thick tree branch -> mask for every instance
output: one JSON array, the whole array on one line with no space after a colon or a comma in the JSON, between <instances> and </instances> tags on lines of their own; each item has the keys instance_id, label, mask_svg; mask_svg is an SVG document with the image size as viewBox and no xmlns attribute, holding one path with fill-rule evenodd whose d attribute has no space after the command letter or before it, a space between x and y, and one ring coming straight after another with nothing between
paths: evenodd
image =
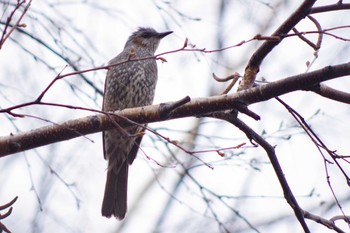
<instances>
[{"instance_id":1,"label":"thick tree branch","mask_svg":"<svg viewBox=\"0 0 350 233\"><path fill-rule=\"evenodd\" d=\"M240 108L243 102L249 104L265 101L274 97L299 90L312 90L321 82L350 74L350 63L346 63L340 65L332 66L328 66L322 69L311 72L289 77L278 81L246 90L231 94L216 96L205 98L197 98L173 110L170 115L166 114L161 110L160 105L155 105L129 109L115 112L118 116L112 119L108 114L101 114L68 121L59 125L52 125L36 129L29 132L25 132L10 136L0 137L0 157L14 153L78 137L84 135L98 132L115 127L115 124L123 125L131 123L129 122L148 123L180 118L206 115L214 112ZM11 113L11 110L2 109L0 112ZM166 103L171 105L174 103Z\"/></svg>"}]
</instances>

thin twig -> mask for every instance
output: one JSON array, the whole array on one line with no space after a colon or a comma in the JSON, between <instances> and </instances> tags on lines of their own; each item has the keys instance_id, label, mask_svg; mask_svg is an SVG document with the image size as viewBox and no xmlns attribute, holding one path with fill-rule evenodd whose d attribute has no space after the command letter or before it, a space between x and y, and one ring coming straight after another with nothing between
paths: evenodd
<instances>
[{"instance_id":1,"label":"thin twig","mask_svg":"<svg viewBox=\"0 0 350 233\"><path fill-rule=\"evenodd\" d=\"M336 3L334 4L328 5L316 7L311 8L310 13L310 14L314 14L328 12L342 10L349 10L350 8L350 4L344 3Z\"/></svg>"},{"instance_id":2,"label":"thin twig","mask_svg":"<svg viewBox=\"0 0 350 233\"><path fill-rule=\"evenodd\" d=\"M19 25L22 19L27 12L32 2L32 0L29 0L28 4L25 6L21 14L16 22L11 28L9 32L5 35L5 30L3 36L0 41L0 49L1 49L5 42L10 36L14 31L16 29L20 26L21 25ZM14 10L13 13L27 1L23 0L22 2L18 2L18 4ZM11 20L13 14L12 14L9 19ZM8 23L10 23L9 21Z\"/></svg>"},{"instance_id":3,"label":"thin twig","mask_svg":"<svg viewBox=\"0 0 350 233\"><path fill-rule=\"evenodd\" d=\"M310 213L306 211L304 211L304 214L305 218L309 219L325 226L328 228L333 230L337 232L338 233L347 233L341 229L340 228L336 226L334 221L339 219L336 219L334 217L329 220L325 219L321 217ZM347 219L342 218L345 216L340 216L341 218L340 219L344 220L348 222L349 222L349 216L347 216Z\"/></svg>"},{"instance_id":4,"label":"thin twig","mask_svg":"<svg viewBox=\"0 0 350 233\"><path fill-rule=\"evenodd\" d=\"M12 209L14 208L10 207L15 203L18 198L17 195L15 198L8 203L4 204L5 205L0 206L0 210L5 210L3 209L9 208L9 210L4 214L0 214L0 219L3 219L7 217L12 213ZM4 231L4 232L8 233L12 233L11 232L4 224L0 222L0 232Z\"/></svg>"},{"instance_id":5,"label":"thin twig","mask_svg":"<svg viewBox=\"0 0 350 233\"><path fill-rule=\"evenodd\" d=\"M235 72L233 74L228 76L229 77L224 78L220 78L213 73L213 75L212 73L214 79L219 82L225 82L231 80L232 80L229 85L225 88L225 90L220 93L220 95L227 94L233 87L236 83L240 77L242 77L239 73Z\"/></svg>"},{"instance_id":6,"label":"thin twig","mask_svg":"<svg viewBox=\"0 0 350 233\"><path fill-rule=\"evenodd\" d=\"M310 231L305 221L304 217L303 210L299 205L296 199L293 194L285 177L282 169L275 153L274 147L270 145L267 141L258 134L242 121L235 117L232 117L232 115L223 113L221 116L215 116L218 118L226 121L233 124L247 135L251 138L257 143L264 148L268 156L278 179L283 190L285 199L294 211L295 215L305 232L309 233Z\"/></svg>"},{"instance_id":7,"label":"thin twig","mask_svg":"<svg viewBox=\"0 0 350 233\"><path fill-rule=\"evenodd\" d=\"M330 177L327 164L331 162L327 159L326 159L322 152L322 149L326 151L343 174L346 180L347 185L350 185L350 179L346 172L337 160L338 156L334 156L336 153L336 151L330 150L314 131L311 128L300 114L283 101L278 97L275 97L291 114L293 117L302 128L309 137L319 151L323 158L324 158L324 162L326 171L326 180L334 199L337 204L338 207L342 213L344 217L346 216L340 203L337 197L330 181ZM350 228L350 223L349 226Z\"/></svg>"}]
</instances>

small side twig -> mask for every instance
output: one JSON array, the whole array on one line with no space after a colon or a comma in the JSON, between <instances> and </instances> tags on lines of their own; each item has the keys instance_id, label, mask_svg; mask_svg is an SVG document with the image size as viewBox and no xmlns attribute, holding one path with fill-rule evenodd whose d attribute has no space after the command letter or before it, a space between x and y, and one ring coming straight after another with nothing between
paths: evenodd
<instances>
[{"instance_id":1,"label":"small side twig","mask_svg":"<svg viewBox=\"0 0 350 233\"><path fill-rule=\"evenodd\" d=\"M335 221L338 220L343 220L349 223L349 220L350 216L345 216L347 217L341 216L336 216L328 220L316 215L310 213L306 211L304 211L304 214L305 218L306 218L321 224L327 227L328 228L333 230L339 233L345 233L345 231L344 231L337 226L335 225Z\"/></svg>"},{"instance_id":2,"label":"small side twig","mask_svg":"<svg viewBox=\"0 0 350 233\"><path fill-rule=\"evenodd\" d=\"M299 32L296 28L292 28L293 32L303 41L306 43L316 51L318 51L320 48L322 43L323 37L323 33L319 33L318 36L317 42L315 43L311 42L310 40L306 38L302 32ZM322 32L322 28L320 24L314 17L310 16L308 16L308 19L314 23L316 27L319 32Z\"/></svg>"},{"instance_id":3,"label":"small side twig","mask_svg":"<svg viewBox=\"0 0 350 233\"><path fill-rule=\"evenodd\" d=\"M235 109L239 111L239 112L244 114L252 118L257 121L261 119L261 117L257 114L249 109L247 105L244 103L240 103L236 102Z\"/></svg>"},{"instance_id":4,"label":"small side twig","mask_svg":"<svg viewBox=\"0 0 350 233\"><path fill-rule=\"evenodd\" d=\"M322 28L320 23L313 17L309 15L308 17L315 25L317 29L317 30L322 31ZM323 35L321 32L318 36L318 39L316 43L316 48L318 48L314 50L318 50L321 46L323 39Z\"/></svg>"},{"instance_id":5,"label":"small side twig","mask_svg":"<svg viewBox=\"0 0 350 233\"><path fill-rule=\"evenodd\" d=\"M15 203L18 198L18 196L15 197L15 198L8 203L4 204L5 205L0 206L0 210L5 210L3 209L9 208L9 210L4 214L0 214L0 219L4 219L9 216L12 212L12 208L11 206ZM4 224L0 222L0 232L4 231L4 232L8 233L12 233L11 232Z\"/></svg>"},{"instance_id":6,"label":"small side twig","mask_svg":"<svg viewBox=\"0 0 350 233\"><path fill-rule=\"evenodd\" d=\"M170 104L162 103L161 103L159 107L160 115L162 118L165 117L170 117L172 112L176 109L185 104L191 101L191 98L188 96L187 96L183 98Z\"/></svg>"},{"instance_id":7,"label":"small side twig","mask_svg":"<svg viewBox=\"0 0 350 233\"><path fill-rule=\"evenodd\" d=\"M5 205L0 206L0 210L3 210L11 206L17 201L18 197L17 195L15 198L8 203L4 204ZM0 219L4 219L1 217L0 217ZM4 215L0 215L1 216L5 216Z\"/></svg>"},{"instance_id":8,"label":"small side twig","mask_svg":"<svg viewBox=\"0 0 350 233\"><path fill-rule=\"evenodd\" d=\"M236 76L240 77L240 75L236 72L230 75L225 78L222 78L218 77L214 72L212 75L214 79L218 82L226 82L230 80L235 79L235 77L238 77Z\"/></svg>"},{"instance_id":9,"label":"small side twig","mask_svg":"<svg viewBox=\"0 0 350 233\"><path fill-rule=\"evenodd\" d=\"M213 73L213 75L212 73L214 79L219 82L225 82L231 80L232 80L228 86L226 87L224 91L220 93L220 95L227 94L237 82L240 77L242 77L239 73L235 72L233 74L228 76L229 77L224 78L220 78Z\"/></svg>"}]
</instances>

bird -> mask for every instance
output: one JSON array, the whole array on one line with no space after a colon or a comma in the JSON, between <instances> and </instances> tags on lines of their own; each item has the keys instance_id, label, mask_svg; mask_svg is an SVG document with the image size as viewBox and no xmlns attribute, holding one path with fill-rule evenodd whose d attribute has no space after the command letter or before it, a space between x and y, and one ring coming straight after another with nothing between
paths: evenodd
<instances>
[{"instance_id":1,"label":"bird","mask_svg":"<svg viewBox=\"0 0 350 233\"><path fill-rule=\"evenodd\" d=\"M153 104L153 102L158 75L156 60L154 56L161 39L173 32L169 31L159 33L155 29L147 27L140 27L129 36L122 52L107 63L109 67L106 76L102 110L105 112L111 112L128 108L139 107ZM104 158L108 161L107 176L101 212L103 216L109 218L113 216L119 220L124 219L127 211L127 196L128 174L129 167L133 162L137 154L144 132L144 127L132 125L124 128L116 127L102 132Z\"/></svg>"}]
</instances>

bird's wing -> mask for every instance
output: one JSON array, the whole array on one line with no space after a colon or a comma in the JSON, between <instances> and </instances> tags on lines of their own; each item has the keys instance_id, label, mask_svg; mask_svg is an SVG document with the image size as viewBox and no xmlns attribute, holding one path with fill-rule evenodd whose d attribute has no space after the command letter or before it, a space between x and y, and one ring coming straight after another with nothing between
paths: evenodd
<instances>
[{"instance_id":1,"label":"bird's wing","mask_svg":"<svg viewBox=\"0 0 350 233\"><path fill-rule=\"evenodd\" d=\"M141 146L141 142L143 138L143 134L145 133L145 128L138 127L138 133L139 135L135 140L132 147L130 152L128 156L128 161L129 165L131 165L136 157L137 154L140 146Z\"/></svg>"}]
</instances>

